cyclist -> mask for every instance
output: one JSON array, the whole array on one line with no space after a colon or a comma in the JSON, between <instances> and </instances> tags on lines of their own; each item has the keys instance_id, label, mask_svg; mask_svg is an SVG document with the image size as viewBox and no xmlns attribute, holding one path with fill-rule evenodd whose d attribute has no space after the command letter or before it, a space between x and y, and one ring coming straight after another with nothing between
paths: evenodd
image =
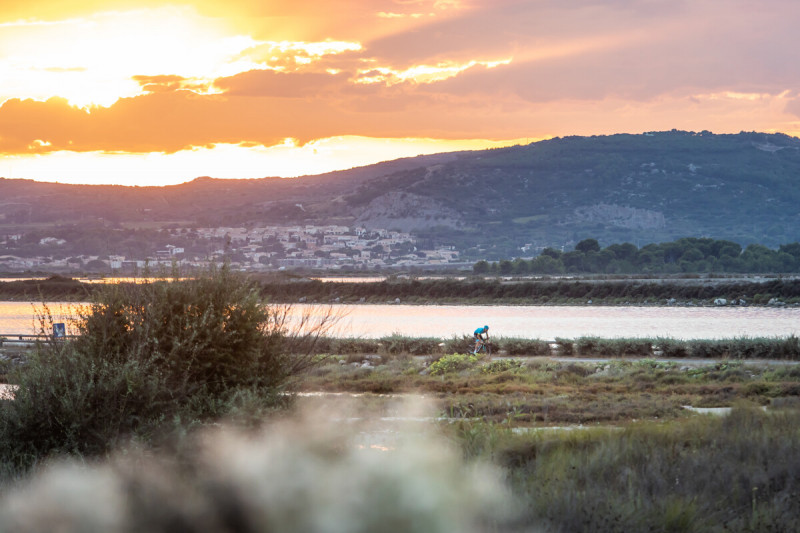
<instances>
[{"instance_id":1,"label":"cyclist","mask_svg":"<svg viewBox=\"0 0 800 533\"><path fill-rule=\"evenodd\" d=\"M484 325L483 327L479 327L474 331L475 345L473 352L473 354L477 354L479 348L489 339L489 333L488 335L489 325Z\"/></svg>"}]
</instances>

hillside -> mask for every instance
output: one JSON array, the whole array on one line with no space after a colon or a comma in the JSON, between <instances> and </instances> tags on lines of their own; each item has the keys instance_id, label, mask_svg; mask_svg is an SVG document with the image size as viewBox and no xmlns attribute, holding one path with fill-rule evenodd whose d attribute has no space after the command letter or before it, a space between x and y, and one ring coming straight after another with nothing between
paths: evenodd
<instances>
[{"instance_id":1,"label":"hillside","mask_svg":"<svg viewBox=\"0 0 800 533\"><path fill-rule=\"evenodd\" d=\"M43 223L74 223L101 218L107 223L153 222L210 225L333 223L411 230L422 240L453 244L485 257L519 255L519 247L570 246L584 238L597 238L603 245L626 241L641 245L692 236L731 240L743 244L756 242L771 246L800 240L800 139L780 134L743 133L730 135L673 131L646 134L559 138L516 147L411 158L346 171L294 179L224 180L201 178L179 186L157 187L78 186L50 184L21 180L0 180L0 221L7 230Z\"/></svg>"}]
</instances>

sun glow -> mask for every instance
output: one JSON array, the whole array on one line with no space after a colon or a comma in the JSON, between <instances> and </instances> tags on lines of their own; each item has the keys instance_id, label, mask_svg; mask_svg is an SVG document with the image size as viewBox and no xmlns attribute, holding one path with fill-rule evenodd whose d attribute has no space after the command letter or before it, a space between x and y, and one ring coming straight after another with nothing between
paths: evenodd
<instances>
[{"instance_id":1,"label":"sun glow","mask_svg":"<svg viewBox=\"0 0 800 533\"><path fill-rule=\"evenodd\" d=\"M232 33L217 20L201 16L189 7L164 7L122 12L110 12L55 22L21 22L4 24L0 40L0 48L14 51L0 58L0 102L16 97L43 100L56 96L65 98L73 105L83 107L95 105L109 106L121 98L140 95L148 91L142 87L141 80L163 76L174 76L190 80L192 90L204 94L213 93L212 83L216 79L260 68L266 63L291 61L300 66L323 56L361 49L360 43L327 40L322 42L262 41Z\"/></svg>"},{"instance_id":2,"label":"sun glow","mask_svg":"<svg viewBox=\"0 0 800 533\"><path fill-rule=\"evenodd\" d=\"M481 140L385 139L346 136L322 139L300 146L292 138L272 147L223 144L180 151L172 154L156 153L140 154L60 151L31 156L6 156L0 160L0 177L18 178L78 184L169 185L189 181L200 176L247 179L270 177L294 177L347 169L398 158L452 151L485 149L520 144L534 139L502 141Z\"/></svg>"},{"instance_id":3,"label":"sun glow","mask_svg":"<svg viewBox=\"0 0 800 533\"><path fill-rule=\"evenodd\" d=\"M120 98L142 94L141 86L132 77L144 74L170 74L193 78L212 79L216 76L232 74L250 68L253 63L245 60L231 61L241 51L254 45L251 38L228 35L210 19L201 17L188 8L167 7L157 9L103 13L84 18L69 19L55 23L30 23L6 24L0 40L0 46L15 52L0 58L0 98L5 99L13 97L42 99L60 95L76 106L111 105Z\"/></svg>"}]
</instances>

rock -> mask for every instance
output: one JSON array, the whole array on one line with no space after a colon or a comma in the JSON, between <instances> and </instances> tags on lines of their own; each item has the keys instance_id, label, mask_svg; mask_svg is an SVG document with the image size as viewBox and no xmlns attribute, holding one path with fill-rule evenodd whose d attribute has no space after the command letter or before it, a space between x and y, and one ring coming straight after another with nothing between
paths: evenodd
<instances>
[{"instance_id":1,"label":"rock","mask_svg":"<svg viewBox=\"0 0 800 533\"><path fill-rule=\"evenodd\" d=\"M717 306L722 306L727 305L727 300L724 298L716 298L713 303Z\"/></svg>"}]
</instances>

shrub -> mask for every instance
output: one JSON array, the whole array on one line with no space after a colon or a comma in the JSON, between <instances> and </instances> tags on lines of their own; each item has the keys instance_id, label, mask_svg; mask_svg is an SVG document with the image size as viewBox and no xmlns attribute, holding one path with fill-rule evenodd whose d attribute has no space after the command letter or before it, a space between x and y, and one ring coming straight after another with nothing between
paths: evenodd
<instances>
[{"instance_id":1,"label":"shrub","mask_svg":"<svg viewBox=\"0 0 800 533\"><path fill-rule=\"evenodd\" d=\"M559 338L558 337L555 339L558 349L559 355L566 356L571 356L575 354L575 346L573 340L569 339Z\"/></svg>"},{"instance_id":2,"label":"shrub","mask_svg":"<svg viewBox=\"0 0 800 533\"><path fill-rule=\"evenodd\" d=\"M579 354L584 355L590 355L607 357L622 356L650 356L652 353L652 345L651 341L644 339L628 339L624 338L616 339L607 339L591 337L583 337L577 340L577 349Z\"/></svg>"},{"instance_id":3,"label":"shrub","mask_svg":"<svg viewBox=\"0 0 800 533\"><path fill-rule=\"evenodd\" d=\"M365 435L385 435L386 429L312 419L302 424L290 421L272 424L263 431L243 433L226 430L203 433L203 439L191 439L177 455L162 453L129 453L90 465L68 462L53 464L0 498L0 531L120 532L324 532L445 533L495 530L512 518L509 493L496 469L483 463L465 467L453 445L435 435L415 433L393 445L390 454L363 444Z\"/></svg>"},{"instance_id":4,"label":"shrub","mask_svg":"<svg viewBox=\"0 0 800 533\"><path fill-rule=\"evenodd\" d=\"M498 345L498 349L506 351L510 355L524 355L537 356L550 355L550 346L548 342L537 339L504 338L499 340Z\"/></svg>"},{"instance_id":5,"label":"shrub","mask_svg":"<svg viewBox=\"0 0 800 533\"><path fill-rule=\"evenodd\" d=\"M384 352L391 355L406 353L413 355L429 355L441 352L439 345L441 341L437 338L420 338L408 337L397 334L381 338L380 343Z\"/></svg>"},{"instance_id":6,"label":"shrub","mask_svg":"<svg viewBox=\"0 0 800 533\"><path fill-rule=\"evenodd\" d=\"M512 359L504 359L500 360L494 360L481 367L481 373L488 374L495 374L505 372L518 372L522 370L523 366L523 361Z\"/></svg>"},{"instance_id":7,"label":"shrub","mask_svg":"<svg viewBox=\"0 0 800 533\"><path fill-rule=\"evenodd\" d=\"M456 354L446 355L434 362L429 367L429 373L432 375L440 375L469 369L475 366L480 359L478 356L469 354Z\"/></svg>"},{"instance_id":8,"label":"shrub","mask_svg":"<svg viewBox=\"0 0 800 533\"><path fill-rule=\"evenodd\" d=\"M475 342L472 336L464 335L460 337L454 335L453 337L445 341L443 349L444 353L461 353L472 352Z\"/></svg>"},{"instance_id":9,"label":"shrub","mask_svg":"<svg viewBox=\"0 0 800 533\"><path fill-rule=\"evenodd\" d=\"M15 401L0 405L0 458L24 467L51 453L64 453L91 456L104 453L126 438L134 438L151 443L172 427L184 428L219 417L246 405L262 410L281 403L280 388L289 378L316 362L312 356L292 355L297 349L313 343L314 335L294 335L287 332L288 309L263 306L250 281L224 267L184 281L161 281L106 286L96 292L96 300L82 311L76 325L79 335L75 342L43 344L27 365L16 369L11 379L19 385Z\"/></svg>"}]
</instances>

